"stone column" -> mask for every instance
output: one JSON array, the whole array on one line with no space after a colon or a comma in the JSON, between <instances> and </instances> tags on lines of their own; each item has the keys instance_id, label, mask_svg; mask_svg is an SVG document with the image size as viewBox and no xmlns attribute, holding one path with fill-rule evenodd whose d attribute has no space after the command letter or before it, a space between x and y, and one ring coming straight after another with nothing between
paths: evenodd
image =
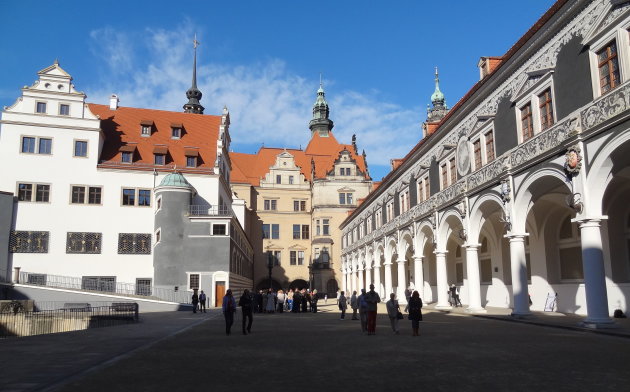
<instances>
[{"instance_id":1,"label":"stone column","mask_svg":"<svg viewBox=\"0 0 630 392\"><path fill-rule=\"evenodd\" d=\"M466 253L467 282L468 290L468 306L467 311L474 313L485 313L486 311L481 304L480 274L479 270L478 249L481 244L470 244L465 245Z\"/></svg>"},{"instance_id":2,"label":"stone column","mask_svg":"<svg viewBox=\"0 0 630 392\"><path fill-rule=\"evenodd\" d=\"M389 294L392 293L392 282L391 265L391 261L386 261L385 266L384 264L385 270L385 291L384 295L386 298L386 300L389 300Z\"/></svg>"},{"instance_id":3,"label":"stone column","mask_svg":"<svg viewBox=\"0 0 630 392\"><path fill-rule=\"evenodd\" d=\"M380 278L380 266L379 264L375 264L373 268L374 278L374 283L375 291L380 294L381 279ZM368 288L369 290L369 285Z\"/></svg>"},{"instance_id":4,"label":"stone column","mask_svg":"<svg viewBox=\"0 0 630 392\"><path fill-rule=\"evenodd\" d=\"M364 289L364 270L363 266L360 266L358 272L358 278L357 289L356 287L357 294L360 294L360 291L363 287Z\"/></svg>"},{"instance_id":5,"label":"stone column","mask_svg":"<svg viewBox=\"0 0 630 392\"><path fill-rule=\"evenodd\" d=\"M450 309L451 307L448 302L448 283L447 279L446 258L447 251L435 251L436 259L437 284L438 300L435 308L442 309Z\"/></svg>"},{"instance_id":6,"label":"stone column","mask_svg":"<svg viewBox=\"0 0 630 392\"><path fill-rule=\"evenodd\" d=\"M397 262L398 264L397 269L398 273L398 277L397 298L400 304L407 304L405 293L407 287L406 276L406 270L405 265L406 259L398 259Z\"/></svg>"},{"instance_id":7,"label":"stone column","mask_svg":"<svg viewBox=\"0 0 630 392\"><path fill-rule=\"evenodd\" d=\"M424 303L424 280L423 267L422 262L423 256L414 256L414 279L415 290L417 290Z\"/></svg>"},{"instance_id":8,"label":"stone column","mask_svg":"<svg viewBox=\"0 0 630 392\"><path fill-rule=\"evenodd\" d=\"M526 258L524 239L527 234L512 234L506 236L510 242L510 253L513 299L513 316L526 316L531 315L529 308L529 299L527 275Z\"/></svg>"},{"instance_id":9,"label":"stone column","mask_svg":"<svg viewBox=\"0 0 630 392\"><path fill-rule=\"evenodd\" d=\"M347 271L345 267L346 266L342 266L342 291L347 292Z\"/></svg>"},{"instance_id":10,"label":"stone column","mask_svg":"<svg viewBox=\"0 0 630 392\"><path fill-rule=\"evenodd\" d=\"M581 238L582 255L587 312L587 317L582 324L587 327L592 328L600 328L613 327L616 325L610 317L608 305L605 271L602 247L601 230L601 220L606 218L589 218L575 221L579 223Z\"/></svg>"},{"instance_id":11,"label":"stone column","mask_svg":"<svg viewBox=\"0 0 630 392\"><path fill-rule=\"evenodd\" d=\"M372 282L372 278L371 277L372 271L371 260L367 261L365 269L365 284L364 289L365 287L366 291L369 291L369 287Z\"/></svg>"},{"instance_id":12,"label":"stone column","mask_svg":"<svg viewBox=\"0 0 630 392\"><path fill-rule=\"evenodd\" d=\"M351 288L349 294L352 295L352 292L356 290L357 284L357 266L355 265L354 264L352 268L351 283Z\"/></svg>"}]
</instances>

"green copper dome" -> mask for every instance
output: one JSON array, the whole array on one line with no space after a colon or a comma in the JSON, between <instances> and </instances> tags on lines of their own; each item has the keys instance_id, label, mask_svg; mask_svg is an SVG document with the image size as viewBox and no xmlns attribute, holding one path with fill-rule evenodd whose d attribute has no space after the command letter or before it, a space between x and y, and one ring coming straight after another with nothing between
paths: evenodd
<instances>
[{"instance_id":1,"label":"green copper dome","mask_svg":"<svg viewBox=\"0 0 630 392\"><path fill-rule=\"evenodd\" d=\"M193 187L185 178L181 173L171 173L164 177L159 186L161 187L165 186L178 187L194 189Z\"/></svg>"},{"instance_id":2,"label":"green copper dome","mask_svg":"<svg viewBox=\"0 0 630 392\"><path fill-rule=\"evenodd\" d=\"M431 96L431 100L433 103L440 102L444 102L445 98L443 93L440 91L439 86L439 80L437 66L435 69L435 90L433 94Z\"/></svg>"}]
</instances>

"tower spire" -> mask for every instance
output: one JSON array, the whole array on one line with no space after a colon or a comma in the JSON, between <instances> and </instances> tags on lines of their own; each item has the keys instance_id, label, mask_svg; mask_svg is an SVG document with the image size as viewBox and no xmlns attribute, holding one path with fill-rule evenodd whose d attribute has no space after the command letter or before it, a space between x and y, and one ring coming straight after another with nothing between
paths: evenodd
<instances>
[{"instance_id":1,"label":"tower spire","mask_svg":"<svg viewBox=\"0 0 630 392\"><path fill-rule=\"evenodd\" d=\"M329 119L329 107L325 97L325 92L323 88L322 74L320 72L320 85L317 91L317 97L313 107L313 117L309 124L309 127L312 133L312 137L317 131L320 136L328 137L333 127L333 121Z\"/></svg>"},{"instance_id":2,"label":"tower spire","mask_svg":"<svg viewBox=\"0 0 630 392\"><path fill-rule=\"evenodd\" d=\"M438 122L445 116L449 109L445 102L445 96L441 91L439 87L439 77L438 68L436 65L435 70L435 74L434 78L435 82L435 88L434 92L431 96L432 107L427 106L427 122Z\"/></svg>"},{"instance_id":3,"label":"tower spire","mask_svg":"<svg viewBox=\"0 0 630 392\"><path fill-rule=\"evenodd\" d=\"M196 33L193 40L194 57L193 60L193 65L192 82L191 87L187 90L186 95L188 99L188 103L183 106L185 113L192 113L203 114L204 108L199 102L202 97L201 91L197 88L196 71L196 52L197 46L201 43L196 40Z\"/></svg>"}]
</instances>

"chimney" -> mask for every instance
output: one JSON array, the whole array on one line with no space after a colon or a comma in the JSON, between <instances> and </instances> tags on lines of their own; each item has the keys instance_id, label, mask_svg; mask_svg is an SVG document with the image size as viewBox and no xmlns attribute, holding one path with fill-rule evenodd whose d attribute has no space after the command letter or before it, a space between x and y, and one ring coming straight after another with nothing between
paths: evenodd
<instances>
[{"instance_id":1,"label":"chimney","mask_svg":"<svg viewBox=\"0 0 630 392\"><path fill-rule=\"evenodd\" d=\"M502 57L490 56L481 57L477 65L479 69L480 75L480 80L489 74L493 72L498 65L502 62Z\"/></svg>"},{"instance_id":2,"label":"chimney","mask_svg":"<svg viewBox=\"0 0 630 392\"><path fill-rule=\"evenodd\" d=\"M118 107L119 100L117 95L115 94L111 94L109 104L110 110L116 110Z\"/></svg>"}]
</instances>

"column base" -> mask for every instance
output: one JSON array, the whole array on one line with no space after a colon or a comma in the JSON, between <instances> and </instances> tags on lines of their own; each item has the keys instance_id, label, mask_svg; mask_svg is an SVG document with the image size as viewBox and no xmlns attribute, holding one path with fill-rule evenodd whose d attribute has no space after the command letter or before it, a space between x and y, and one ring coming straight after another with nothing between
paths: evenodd
<instances>
[{"instance_id":1,"label":"column base","mask_svg":"<svg viewBox=\"0 0 630 392\"><path fill-rule=\"evenodd\" d=\"M578 326L585 328L594 329L615 329L619 328L619 325L609 318L597 319L588 319L588 318L583 321L578 323Z\"/></svg>"},{"instance_id":2,"label":"column base","mask_svg":"<svg viewBox=\"0 0 630 392\"><path fill-rule=\"evenodd\" d=\"M452 306L447 304L437 304L435 307L435 309L443 310L450 309L448 310L452 309Z\"/></svg>"},{"instance_id":3,"label":"column base","mask_svg":"<svg viewBox=\"0 0 630 392\"><path fill-rule=\"evenodd\" d=\"M512 317L518 319L528 319L535 318L535 316L529 311L522 312L524 311L519 312L513 311L511 314Z\"/></svg>"},{"instance_id":4,"label":"column base","mask_svg":"<svg viewBox=\"0 0 630 392\"><path fill-rule=\"evenodd\" d=\"M470 307L470 306L464 310L467 313L484 314L488 312L487 311L485 308L481 307Z\"/></svg>"}]
</instances>

